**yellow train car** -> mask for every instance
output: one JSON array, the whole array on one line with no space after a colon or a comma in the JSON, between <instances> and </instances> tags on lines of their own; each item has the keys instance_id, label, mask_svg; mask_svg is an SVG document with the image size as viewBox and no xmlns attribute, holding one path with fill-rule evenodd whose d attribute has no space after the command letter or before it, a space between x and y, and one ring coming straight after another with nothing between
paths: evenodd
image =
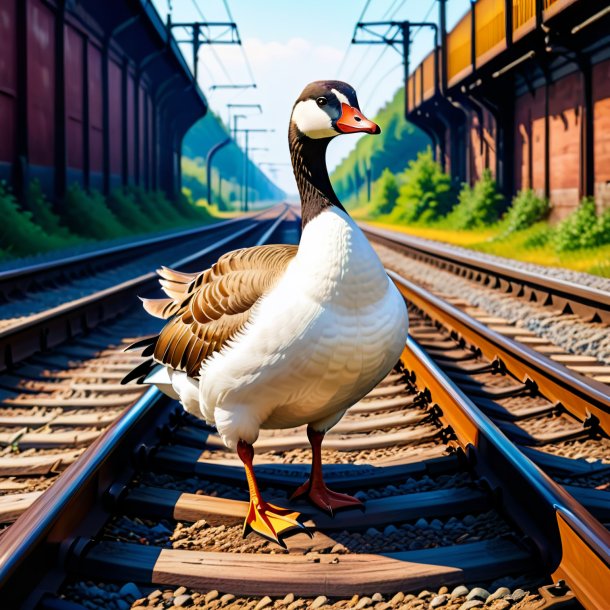
<instances>
[{"instance_id":1,"label":"yellow train car","mask_svg":"<svg viewBox=\"0 0 610 610\"><path fill-rule=\"evenodd\" d=\"M513 40L516 41L536 27L536 0L513 0L512 5L512 32Z\"/></svg>"},{"instance_id":2,"label":"yellow train car","mask_svg":"<svg viewBox=\"0 0 610 610\"><path fill-rule=\"evenodd\" d=\"M435 69L436 65L435 56L435 50L433 50L423 61L421 65L423 84L422 100L425 101L431 98L435 94L436 78Z\"/></svg>"},{"instance_id":3,"label":"yellow train car","mask_svg":"<svg viewBox=\"0 0 610 610\"><path fill-rule=\"evenodd\" d=\"M471 53L471 12L469 11L464 16L447 36L447 77L449 85L467 75L472 70Z\"/></svg>"},{"instance_id":4,"label":"yellow train car","mask_svg":"<svg viewBox=\"0 0 610 610\"><path fill-rule=\"evenodd\" d=\"M474 4L475 20L475 45L476 65L478 66L486 62L492 57L506 48L506 25L505 4L505 0L479 0Z\"/></svg>"}]
</instances>

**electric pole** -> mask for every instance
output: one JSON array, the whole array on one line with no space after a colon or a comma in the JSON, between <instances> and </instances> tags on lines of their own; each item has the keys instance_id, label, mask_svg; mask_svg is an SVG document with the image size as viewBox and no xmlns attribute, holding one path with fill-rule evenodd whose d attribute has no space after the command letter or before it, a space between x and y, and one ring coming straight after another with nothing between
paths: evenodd
<instances>
[{"instance_id":1,"label":"electric pole","mask_svg":"<svg viewBox=\"0 0 610 610\"><path fill-rule=\"evenodd\" d=\"M235 133L240 132L245 134L244 163L244 169L243 202L243 211L248 212L248 179L249 159L248 155L249 149L249 133L268 133L276 130L270 129L235 129Z\"/></svg>"},{"instance_id":2,"label":"electric pole","mask_svg":"<svg viewBox=\"0 0 610 610\"><path fill-rule=\"evenodd\" d=\"M434 31L435 45L434 55L435 59L435 92L439 91L438 74L438 26L435 22L385 21L360 23L356 24L351 44L365 44L388 45L397 50L402 55L405 93L405 119L409 112L408 85L410 56L411 28L429 27ZM359 32L368 37L358 39ZM381 29L386 31L379 31Z\"/></svg>"},{"instance_id":3,"label":"electric pole","mask_svg":"<svg viewBox=\"0 0 610 610\"><path fill-rule=\"evenodd\" d=\"M167 26L169 30L177 28L185 29L191 31L191 37L183 40L176 40L177 43L185 43L192 44L193 56L192 55L194 80L197 82L198 72L198 53L201 46L206 45L218 44L225 45L242 45L236 23L232 22L213 22L201 21L172 23L169 13Z\"/></svg>"},{"instance_id":4,"label":"electric pole","mask_svg":"<svg viewBox=\"0 0 610 610\"><path fill-rule=\"evenodd\" d=\"M226 105L229 111L228 116L228 125L231 130L231 114L234 108L245 109L253 108L258 110L260 115L263 113L261 104L240 104L228 103ZM246 115L238 115L241 117L246 117Z\"/></svg>"}]
</instances>

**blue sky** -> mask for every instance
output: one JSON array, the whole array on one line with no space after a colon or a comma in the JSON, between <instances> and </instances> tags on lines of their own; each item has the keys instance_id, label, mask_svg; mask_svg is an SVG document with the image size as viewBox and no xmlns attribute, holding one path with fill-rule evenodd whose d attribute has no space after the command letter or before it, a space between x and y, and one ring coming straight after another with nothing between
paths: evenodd
<instances>
[{"instance_id":1,"label":"blue sky","mask_svg":"<svg viewBox=\"0 0 610 610\"><path fill-rule=\"evenodd\" d=\"M236 23L258 88L254 90L209 90L211 84L251 82L242 50L235 46L203 46L200 51L199 84L208 98L211 108L226 121L228 116L227 103L246 103L261 104L263 115L254 114L241 122L242 127L275 129L274 133L250 134L250 146L268 148L268 151L256 151L251 155L255 161L279 163L276 175L279 186L291 194L296 188L289 163L287 128L293 102L308 82L323 79L338 79L347 81L356 89L363 114L372 117L402 84L401 56L392 49L381 46L349 45L355 24L367 2L363 0L228 0L229 8ZM438 4L436 0L370 0L363 21L402 20L419 21L438 20ZM153 0L163 19L171 5L174 22L200 20L202 13L208 21L228 21L224 0ZM330 170L355 146L358 138L367 136L350 135L337 137L330 145L327 158ZM424 28L415 37L412 44L411 68L432 49L432 32ZM469 7L469 0L448 0L448 27L452 27ZM183 51L190 63L191 47L184 45Z\"/></svg>"}]
</instances>

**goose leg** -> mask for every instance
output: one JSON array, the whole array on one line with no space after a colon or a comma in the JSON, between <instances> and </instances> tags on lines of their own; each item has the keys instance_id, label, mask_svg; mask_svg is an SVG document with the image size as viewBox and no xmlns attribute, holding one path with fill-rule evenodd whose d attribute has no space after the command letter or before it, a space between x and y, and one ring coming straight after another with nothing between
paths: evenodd
<instances>
[{"instance_id":1,"label":"goose leg","mask_svg":"<svg viewBox=\"0 0 610 610\"><path fill-rule=\"evenodd\" d=\"M247 536L251 530L285 548L287 548L280 536L290 530L299 529L309 532L297 519L300 513L279 507L266 502L262 499L254 473L253 466L254 449L250 444L240 439L237 446L237 452L244 465L249 489L250 497L248 512L244 523L243 536Z\"/></svg>"},{"instance_id":2,"label":"goose leg","mask_svg":"<svg viewBox=\"0 0 610 610\"><path fill-rule=\"evenodd\" d=\"M318 432L309 425L306 432L312 448L312 464L310 478L293 493L290 499L295 499L306 495L311 502L332 516L336 510L352 507L359 508L364 511L364 505L360 500L348 495L335 492L329 489L326 485L323 479L321 456L321 446L324 436L324 432Z\"/></svg>"}]
</instances>

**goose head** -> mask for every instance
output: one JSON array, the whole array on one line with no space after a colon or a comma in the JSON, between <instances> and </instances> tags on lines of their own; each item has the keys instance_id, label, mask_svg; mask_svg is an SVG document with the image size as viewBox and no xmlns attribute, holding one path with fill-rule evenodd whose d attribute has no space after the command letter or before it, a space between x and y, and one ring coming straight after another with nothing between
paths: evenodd
<instances>
[{"instance_id":1,"label":"goose head","mask_svg":"<svg viewBox=\"0 0 610 610\"><path fill-rule=\"evenodd\" d=\"M378 125L366 118L360 110L354 89L345 82L331 80L329 81L316 81L307 85L295 103L291 117L288 138L293 169L301 200L302 220L303 227L324 210L335 207L348 214L336 196L329 178L325 157L328 144L337 135L353 133L362 133L377 134L381 131Z\"/></svg>"},{"instance_id":2,"label":"goose head","mask_svg":"<svg viewBox=\"0 0 610 610\"><path fill-rule=\"evenodd\" d=\"M308 138L314 140L329 139L341 134L354 133L360 133L379 134L381 130L379 126L365 117L360 110L356 94L353 88L348 83L332 80L313 82L306 86L294 105L291 118L291 129L294 128L298 139Z\"/></svg>"}]
</instances>

